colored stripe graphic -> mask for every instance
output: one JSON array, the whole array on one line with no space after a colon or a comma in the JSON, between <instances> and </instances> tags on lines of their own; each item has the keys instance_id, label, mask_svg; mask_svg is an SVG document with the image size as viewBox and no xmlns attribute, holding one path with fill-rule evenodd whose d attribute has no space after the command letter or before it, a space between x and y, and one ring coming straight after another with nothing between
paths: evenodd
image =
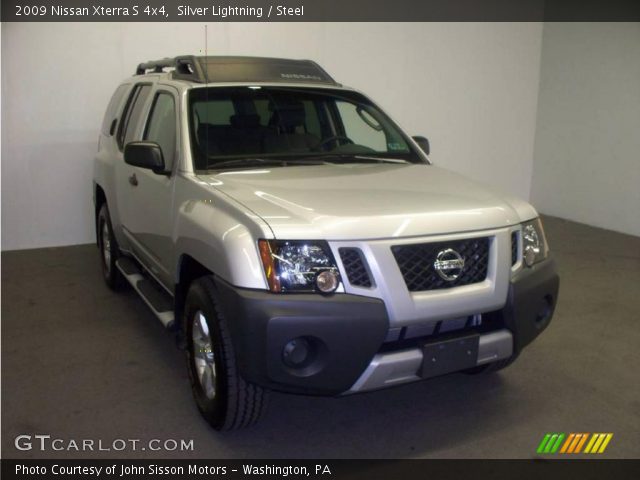
<instances>
[{"instance_id":1,"label":"colored stripe graphic","mask_svg":"<svg viewBox=\"0 0 640 480\"><path fill-rule=\"evenodd\" d=\"M547 433L543 438L537 449L537 453L543 453L546 445L552 435L553 434Z\"/></svg>"},{"instance_id":2,"label":"colored stripe graphic","mask_svg":"<svg viewBox=\"0 0 640 480\"><path fill-rule=\"evenodd\" d=\"M563 439L565 438L565 434L564 433L560 433L562 434L559 434L555 443L551 449L550 453L556 453L561 444Z\"/></svg>"},{"instance_id":3,"label":"colored stripe graphic","mask_svg":"<svg viewBox=\"0 0 640 480\"><path fill-rule=\"evenodd\" d=\"M575 434L575 435L574 439L569 448L567 452L568 453L574 453L575 450L579 442L582 438L582 434Z\"/></svg>"},{"instance_id":4,"label":"colored stripe graphic","mask_svg":"<svg viewBox=\"0 0 640 480\"><path fill-rule=\"evenodd\" d=\"M565 437L565 433L546 433L539 445L537 449L537 453L556 453Z\"/></svg>"},{"instance_id":5,"label":"colored stripe graphic","mask_svg":"<svg viewBox=\"0 0 640 480\"><path fill-rule=\"evenodd\" d=\"M604 452L610 441L613 435L612 433L594 433L587 446L584 453L599 454Z\"/></svg>"},{"instance_id":6,"label":"colored stripe graphic","mask_svg":"<svg viewBox=\"0 0 640 480\"><path fill-rule=\"evenodd\" d=\"M589 435L588 433L583 433L581 438L574 452L575 453L580 453L581 450Z\"/></svg>"},{"instance_id":7,"label":"colored stripe graphic","mask_svg":"<svg viewBox=\"0 0 640 480\"><path fill-rule=\"evenodd\" d=\"M557 453L564 454L577 454L581 453L600 454L604 452L612 438L613 433L596 433L592 434L586 433L571 433L567 434L561 433L546 433L537 448L537 453L542 454L553 454Z\"/></svg>"},{"instance_id":8,"label":"colored stripe graphic","mask_svg":"<svg viewBox=\"0 0 640 480\"><path fill-rule=\"evenodd\" d=\"M612 433L607 433L605 439L602 444L598 452L600 454L604 452L610 441L613 435Z\"/></svg>"},{"instance_id":9,"label":"colored stripe graphic","mask_svg":"<svg viewBox=\"0 0 640 480\"><path fill-rule=\"evenodd\" d=\"M556 439L557 441L558 434L553 433L551 436L545 447L544 452L545 453L551 453L551 449L555 443Z\"/></svg>"},{"instance_id":10,"label":"colored stripe graphic","mask_svg":"<svg viewBox=\"0 0 640 480\"><path fill-rule=\"evenodd\" d=\"M590 453L596 453L598 450L602 441L603 441L605 435L603 434L597 434L598 436L592 448Z\"/></svg>"},{"instance_id":11,"label":"colored stripe graphic","mask_svg":"<svg viewBox=\"0 0 640 480\"><path fill-rule=\"evenodd\" d=\"M597 434L593 434L587 445L585 449L585 453L590 453L591 451L591 449L596 440L598 435Z\"/></svg>"},{"instance_id":12,"label":"colored stripe graphic","mask_svg":"<svg viewBox=\"0 0 640 480\"><path fill-rule=\"evenodd\" d=\"M567 450L570 445L573 441L575 437L575 433L571 433L567 438L567 439L562 447L560 451L560 453L566 453Z\"/></svg>"}]
</instances>

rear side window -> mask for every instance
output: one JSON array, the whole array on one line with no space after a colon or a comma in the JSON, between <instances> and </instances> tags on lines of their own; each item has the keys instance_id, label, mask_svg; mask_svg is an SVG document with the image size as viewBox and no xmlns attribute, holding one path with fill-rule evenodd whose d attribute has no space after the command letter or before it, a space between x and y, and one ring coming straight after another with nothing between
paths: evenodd
<instances>
[{"instance_id":1,"label":"rear side window","mask_svg":"<svg viewBox=\"0 0 640 480\"><path fill-rule=\"evenodd\" d=\"M134 131L139 119L146 101L151 91L151 85L145 84L140 84L135 86L130 95L118 129L118 144L121 150L127 143L133 140Z\"/></svg>"},{"instance_id":2,"label":"rear side window","mask_svg":"<svg viewBox=\"0 0 640 480\"><path fill-rule=\"evenodd\" d=\"M158 143L162 150L166 165L168 166L172 165L176 147L176 110L173 95L166 92L161 92L156 95L145 131L144 139Z\"/></svg>"},{"instance_id":3,"label":"rear side window","mask_svg":"<svg viewBox=\"0 0 640 480\"><path fill-rule=\"evenodd\" d=\"M114 93L108 105L103 121L101 129L102 135L109 136L113 134L112 128L112 124L117 118L117 110L125 93L129 86L125 84L118 87Z\"/></svg>"}]
</instances>

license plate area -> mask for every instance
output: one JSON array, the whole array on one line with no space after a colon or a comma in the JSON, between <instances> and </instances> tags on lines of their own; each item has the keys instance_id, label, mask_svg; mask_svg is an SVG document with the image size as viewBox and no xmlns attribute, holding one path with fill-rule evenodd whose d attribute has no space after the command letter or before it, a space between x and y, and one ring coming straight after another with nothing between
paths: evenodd
<instances>
[{"instance_id":1,"label":"license plate area","mask_svg":"<svg viewBox=\"0 0 640 480\"><path fill-rule=\"evenodd\" d=\"M479 342L480 334L473 334L462 337L459 337L431 342L424 344L423 349L423 361L420 376L424 378L432 377L446 374L470 368L476 366L478 356Z\"/></svg>"}]
</instances>

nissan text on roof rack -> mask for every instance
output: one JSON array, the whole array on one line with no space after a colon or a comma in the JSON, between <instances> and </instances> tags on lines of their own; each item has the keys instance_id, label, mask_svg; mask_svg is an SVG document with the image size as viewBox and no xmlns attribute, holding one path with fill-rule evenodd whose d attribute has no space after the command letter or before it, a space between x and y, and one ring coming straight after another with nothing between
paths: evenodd
<instances>
[{"instance_id":1,"label":"nissan text on roof rack","mask_svg":"<svg viewBox=\"0 0 640 480\"><path fill-rule=\"evenodd\" d=\"M429 144L425 137L410 137L366 96L337 82L315 62L267 58L182 56L143 63L115 91L104 116L94 170L94 196L97 236L105 282L115 290L129 283L166 327L175 331L184 349L194 398L204 418L218 431L252 425L265 409L267 390L331 396L365 392L459 371L471 373L490 372L506 367L549 325L557 301L559 281L538 214L527 202L502 195L433 164L428 160Z\"/></svg>"}]
</instances>

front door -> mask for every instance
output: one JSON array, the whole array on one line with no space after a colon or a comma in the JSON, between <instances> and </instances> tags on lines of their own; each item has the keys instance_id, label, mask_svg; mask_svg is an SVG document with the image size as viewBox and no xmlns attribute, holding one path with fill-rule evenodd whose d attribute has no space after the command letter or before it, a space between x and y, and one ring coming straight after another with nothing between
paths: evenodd
<instances>
[{"instance_id":1,"label":"front door","mask_svg":"<svg viewBox=\"0 0 640 480\"><path fill-rule=\"evenodd\" d=\"M140 131L140 140L158 143L163 153L167 174L159 174L147 169L129 166L133 180L128 183L130 190L126 228L132 240L136 255L155 276L168 287L172 286L171 265L173 258L173 243L171 233L171 226L173 222L173 191L175 182L174 167L176 163L178 130L177 113L177 101L175 93L166 87L162 87L155 90L149 106L149 112Z\"/></svg>"}]
</instances>

